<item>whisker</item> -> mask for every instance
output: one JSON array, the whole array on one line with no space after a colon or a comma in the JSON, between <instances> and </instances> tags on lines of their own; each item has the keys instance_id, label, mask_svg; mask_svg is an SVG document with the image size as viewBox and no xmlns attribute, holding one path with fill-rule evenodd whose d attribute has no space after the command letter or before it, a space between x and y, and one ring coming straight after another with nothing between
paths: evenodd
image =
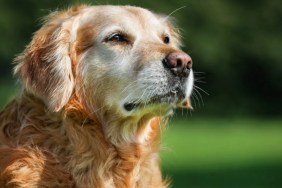
<instances>
[{"instance_id":1,"label":"whisker","mask_svg":"<svg viewBox=\"0 0 282 188\"><path fill-rule=\"evenodd\" d=\"M133 86L133 84L134 84L140 80L136 80L132 82L125 87L121 92L121 93L126 92L127 89L131 89L129 88Z\"/></svg>"},{"instance_id":2,"label":"whisker","mask_svg":"<svg viewBox=\"0 0 282 188\"><path fill-rule=\"evenodd\" d=\"M194 77L194 81L197 82L201 82L206 83L205 78L206 77L200 77L196 76L198 77Z\"/></svg>"},{"instance_id":3,"label":"whisker","mask_svg":"<svg viewBox=\"0 0 282 188\"><path fill-rule=\"evenodd\" d=\"M159 88L156 88L150 92L145 101L146 101L146 103L150 101L150 99L153 95L153 93Z\"/></svg>"},{"instance_id":4,"label":"whisker","mask_svg":"<svg viewBox=\"0 0 282 188\"><path fill-rule=\"evenodd\" d=\"M188 111L191 117L192 117L192 109L189 109Z\"/></svg>"},{"instance_id":5,"label":"whisker","mask_svg":"<svg viewBox=\"0 0 282 188\"><path fill-rule=\"evenodd\" d=\"M182 9L186 8L186 6L182 6L182 7L176 9L169 14L164 18L164 22L165 21L173 14Z\"/></svg>"},{"instance_id":6,"label":"whisker","mask_svg":"<svg viewBox=\"0 0 282 188\"><path fill-rule=\"evenodd\" d=\"M137 103L139 103L142 99L144 95L148 90L147 87L143 92L142 94L136 102Z\"/></svg>"},{"instance_id":7,"label":"whisker","mask_svg":"<svg viewBox=\"0 0 282 188\"><path fill-rule=\"evenodd\" d=\"M197 107L197 102L200 108L200 103L197 95L194 91L192 94L192 97L196 98L194 99L195 103L195 107Z\"/></svg>"},{"instance_id":8,"label":"whisker","mask_svg":"<svg viewBox=\"0 0 282 188\"><path fill-rule=\"evenodd\" d=\"M195 71L193 69L193 73L196 74L207 74L205 72Z\"/></svg>"},{"instance_id":9,"label":"whisker","mask_svg":"<svg viewBox=\"0 0 282 188\"><path fill-rule=\"evenodd\" d=\"M197 89L198 88L194 88L194 90L198 95L201 101L203 106L204 106L204 102L201 94Z\"/></svg>"},{"instance_id":10,"label":"whisker","mask_svg":"<svg viewBox=\"0 0 282 188\"><path fill-rule=\"evenodd\" d=\"M200 80L194 80L194 82L196 82L206 84L207 82Z\"/></svg>"},{"instance_id":11,"label":"whisker","mask_svg":"<svg viewBox=\"0 0 282 188\"><path fill-rule=\"evenodd\" d=\"M194 87L200 90L204 93L209 96L210 94L201 88L195 85L194 86Z\"/></svg>"},{"instance_id":12,"label":"whisker","mask_svg":"<svg viewBox=\"0 0 282 188\"><path fill-rule=\"evenodd\" d=\"M127 101L127 99L131 97L134 93L134 92L138 90L140 88L136 88L128 94L123 100L123 101Z\"/></svg>"}]
</instances>

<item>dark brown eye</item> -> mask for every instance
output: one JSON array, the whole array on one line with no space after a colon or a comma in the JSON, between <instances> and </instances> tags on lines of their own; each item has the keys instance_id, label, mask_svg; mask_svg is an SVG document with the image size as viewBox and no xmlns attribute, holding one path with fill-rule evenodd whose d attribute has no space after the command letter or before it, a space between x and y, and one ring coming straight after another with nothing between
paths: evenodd
<instances>
[{"instance_id":1,"label":"dark brown eye","mask_svg":"<svg viewBox=\"0 0 282 188\"><path fill-rule=\"evenodd\" d=\"M128 42L127 38L123 35L118 33L111 35L108 39L108 41L115 42Z\"/></svg>"},{"instance_id":2,"label":"dark brown eye","mask_svg":"<svg viewBox=\"0 0 282 188\"><path fill-rule=\"evenodd\" d=\"M170 43L170 39L169 36L165 36L164 38L164 42L165 44L169 44Z\"/></svg>"}]
</instances>

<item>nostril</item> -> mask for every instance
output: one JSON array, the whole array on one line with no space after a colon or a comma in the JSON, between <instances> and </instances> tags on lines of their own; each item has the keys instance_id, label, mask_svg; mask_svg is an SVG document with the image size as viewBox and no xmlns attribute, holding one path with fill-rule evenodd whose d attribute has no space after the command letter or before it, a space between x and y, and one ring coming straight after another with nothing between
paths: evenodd
<instances>
[{"instance_id":1,"label":"nostril","mask_svg":"<svg viewBox=\"0 0 282 188\"><path fill-rule=\"evenodd\" d=\"M190 60L187 62L187 66L185 66L189 69L193 68L192 67L192 60Z\"/></svg>"},{"instance_id":2,"label":"nostril","mask_svg":"<svg viewBox=\"0 0 282 188\"><path fill-rule=\"evenodd\" d=\"M166 64L167 64L168 61L167 58L164 58L162 62Z\"/></svg>"},{"instance_id":3,"label":"nostril","mask_svg":"<svg viewBox=\"0 0 282 188\"><path fill-rule=\"evenodd\" d=\"M165 67L169 68L169 62L167 58L165 58L162 60L162 64L163 63Z\"/></svg>"},{"instance_id":4,"label":"nostril","mask_svg":"<svg viewBox=\"0 0 282 188\"><path fill-rule=\"evenodd\" d=\"M181 67L182 65L182 60L181 59L177 59L177 64L176 65L177 67Z\"/></svg>"}]
</instances>

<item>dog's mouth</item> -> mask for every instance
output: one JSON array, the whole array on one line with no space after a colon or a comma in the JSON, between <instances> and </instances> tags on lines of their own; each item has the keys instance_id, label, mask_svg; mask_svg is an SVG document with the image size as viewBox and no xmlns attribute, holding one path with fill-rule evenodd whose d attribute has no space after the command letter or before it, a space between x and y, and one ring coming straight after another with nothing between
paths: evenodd
<instances>
[{"instance_id":1,"label":"dog's mouth","mask_svg":"<svg viewBox=\"0 0 282 188\"><path fill-rule=\"evenodd\" d=\"M124 109L129 112L137 109L142 108L149 106L164 104L170 105L170 106L174 107L179 103L185 99L185 93L179 88L175 88L177 89L173 89L169 92L165 94L161 95L157 95L152 97L148 100L144 101L137 100L129 102L126 102L124 105Z\"/></svg>"}]
</instances>

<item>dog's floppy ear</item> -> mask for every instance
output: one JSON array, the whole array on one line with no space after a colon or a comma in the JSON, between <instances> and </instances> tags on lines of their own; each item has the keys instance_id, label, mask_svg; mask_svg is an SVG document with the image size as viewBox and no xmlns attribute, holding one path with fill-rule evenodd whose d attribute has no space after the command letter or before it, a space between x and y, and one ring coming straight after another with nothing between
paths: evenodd
<instances>
[{"instance_id":1,"label":"dog's floppy ear","mask_svg":"<svg viewBox=\"0 0 282 188\"><path fill-rule=\"evenodd\" d=\"M72 61L69 54L70 48L70 36L72 23L69 15L65 12L61 12L57 13L54 13L48 16L42 28L36 32L31 42L20 56L15 59L17 65L15 68L15 74L19 75L27 91L32 93L43 100L47 106L51 111L59 111L68 101L73 91L74 85L74 80L72 70Z\"/></svg>"}]
</instances>

